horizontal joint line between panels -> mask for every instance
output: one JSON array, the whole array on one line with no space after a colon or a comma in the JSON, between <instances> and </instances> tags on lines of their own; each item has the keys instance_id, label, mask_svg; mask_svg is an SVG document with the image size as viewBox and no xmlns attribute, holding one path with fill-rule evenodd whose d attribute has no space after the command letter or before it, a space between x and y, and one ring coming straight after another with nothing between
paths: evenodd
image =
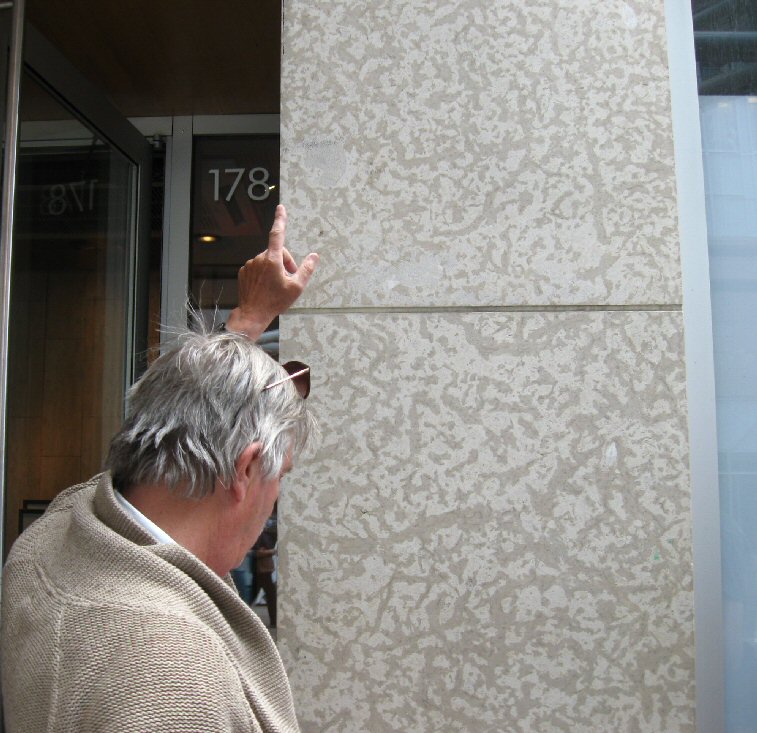
<instances>
[{"instance_id":1,"label":"horizontal joint line between panels","mask_svg":"<svg viewBox=\"0 0 757 733\"><path fill-rule=\"evenodd\" d=\"M681 304L655 305L569 305L537 306L468 306L446 307L396 307L390 306L329 308L290 308L288 314L307 315L368 314L422 314L426 313L443 314L456 313L460 314L471 313L567 313L590 312L682 312Z\"/></svg>"}]
</instances>

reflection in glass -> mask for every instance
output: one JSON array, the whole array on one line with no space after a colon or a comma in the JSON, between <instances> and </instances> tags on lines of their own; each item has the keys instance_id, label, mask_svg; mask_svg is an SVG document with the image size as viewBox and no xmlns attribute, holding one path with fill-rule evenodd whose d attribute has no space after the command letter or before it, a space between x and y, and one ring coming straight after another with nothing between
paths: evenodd
<instances>
[{"instance_id":1,"label":"reflection in glass","mask_svg":"<svg viewBox=\"0 0 757 733\"><path fill-rule=\"evenodd\" d=\"M275 638L277 622L277 588L278 552L276 507L267 522L263 531L240 565L231 572L241 597L248 603L267 626Z\"/></svg>"},{"instance_id":2,"label":"reflection in glass","mask_svg":"<svg viewBox=\"0 0 757 733\"><path fill-rule=\"evenodd\" d=\"M17 535L24 502L49 500L63 489L91 476L101 470L110 437L122 420L127 358L127 317L129 298L129 253L131 249L133 164L100 140L29 76L24 76L21 103L10 320L8 410L8 456L6 514L6 550Z\"/></svg>"},{"instance_id":3,"label":"reflection in glass","mask_svg":"<svg viewBox=\"0 0 757 733\"><path fill-rule=\"evenodd\" d=\"M228 136L197 136L193 142L193 177L190 278L192 299L209 325L225 321L229 312L238 302L237 274L241 265L265 249L279 199L279 134L256 134ZM241 596L266 623L276 637L276 510L261 536L232 574ZM278 318L257 342L276 359L279 354Z\"/></svg>"},{"instance_id":4,"label":"reflection in glass","mask_svg":"<svg viewBox=\"0 0 757 733\"><path fill-rule=\"evenodd\" d=\"M211 323L218 308L217 321L223 321L237 302L237 273L243 263L265 249L279 198L279 137L276 133L238 136L198 136L193 139L193 183L191 229L192 240L190 272L192 298ZM267 346L270 353L276 355L278 348L278 325L275 321L261 345Z\"/></svg>"},{"instance_id":5,"label":"reflection in glass","mask_svg":"<svg viewBox=\"0 0 757 733\"><path fill-rule=\"evenodd\" d=\"M757 103L746 97L701 97L700 102L708 222L716 386L720 480L726 650L726 703L728 731L757 731L757 611L757 342L754 337L754 324L757 311L757 177L754 164L757 159Z\"/></svg>"},{"instance_id":6,"label":"reflection in glass","mask_svg":"<svg viewBox=\"0 0 757 733\"><path fill-rule=\"evenodd\" d=\"M730 733L757 733L757 532L757 343L754 326L757 309L757 3L740 0L721 1L697 0L693 4L708 228L715 365L721 509L725 651L726 730Z\"/></svg>"},{"instance_id":7,"label":"reflection in glass","mask_svg":"<svg viewBox=\"0 0 757 733\"><path fill-rule=\"evenodd\" d=\"M751 0L693 0L692 5L699 91L700 95L740 95L753 94L757 88L757 4Z\"/></svg>"}]
</instances>

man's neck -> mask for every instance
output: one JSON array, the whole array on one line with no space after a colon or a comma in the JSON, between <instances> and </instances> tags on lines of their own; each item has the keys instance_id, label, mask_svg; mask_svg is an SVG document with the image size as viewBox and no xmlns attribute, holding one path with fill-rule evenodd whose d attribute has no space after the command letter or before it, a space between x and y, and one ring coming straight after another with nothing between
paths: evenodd
<instances>
[{"instance_id":1,"label":"man's neck","mask_svg":"<svg viewBox=\"0 0 757 733\"><path fill-rule=\"evenodd\" d=\"M156 542L160 544L176 544L174 540L161 528L153 522L140 511L132 504L125 497L120 491L116 490L115 493L116 499L120 505L147 533L151 535Z\"/></svg>"},{"instance_id":2,"label":"man's neck","mask_svg":"<svg viewBox=\"0 0 757 733\"><path fill-rule=\"evenodd\" d=\"M151 485L144 484L128 488L123 494L129 503L175 541L194 555L219 575L225 575L229 569L223 559L218 556L219 538L224 536L221 509L217 491L200 498L188 498L183 496L181 487L173 490L162 484Z\"/></svg>"}]
</instances>

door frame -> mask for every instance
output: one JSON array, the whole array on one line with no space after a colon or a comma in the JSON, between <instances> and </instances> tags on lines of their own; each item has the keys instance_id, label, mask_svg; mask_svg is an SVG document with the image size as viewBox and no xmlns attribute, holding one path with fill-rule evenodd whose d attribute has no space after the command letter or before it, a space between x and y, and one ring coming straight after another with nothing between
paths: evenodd
<instances>
[{"instance_id":1,"label":"door frame","mask_svg":"<svg viewBox=\"0 0 757 733\"><path fill-rule=\"evenodd\" d=\"M148 334L148 292L152 157L151 147L139 131L40 33L32 25L23 23L23 1L14 10L14 22L19 31L3 38L2 51L9 50L11 59L22 49L21 72L8 79L8 99L23 93L21 86L21 74L26 71L61 104L77 117L101 139L125 156L136 168L136 179L130 206L132 229L130 233L127 285L126 363L124 367L124 392L146 367ZM1 318L0 328L6 337L3 349L1 378L4 386L0 398L0 547L5 545L5 527L7 372L7 341L9 313L5 312ZM9 229L3 241L3 258L8 260L0 285L5 299L9 302L12 284L10 262L13 234ZM15 189L15 167L5 171L3 199L13 201ZM18 110L9 105L6 112L15 116L6 126L18 125ZM15 137L11 142L16 148Z\"/></svg>"},{"instance_id":2,"label":"door frame","mask_svg":"<svg viewBox=\"0 0 757 733\"><path fill-rule=\"evenodd\" d=\"M103 94L79 73L67 59L32 26L27 23L24 42L24 68L64 106L81 119L101 138L118 150L137 166L137 183L134 199L131 203L135 224L129 266L127 344L128 361L125 372L126 378L125 389L133 383L146 366L148 323L148 283L152 158L151 147L141 132L113 107Z\"/></svg>"},{"instance_id":3,"label":"door frame","mask_svg":"<svg viewBox=\"0 0 757 733\"><path fill-rule=\"evenodd\" d=\"M204 115L144 118L137 118L130 120L147 138L155 135L166 138L166 153L163 239L161 273L161 346L165 346L172 338L171 334L180 332L187 327L187 301L189 290L190 225L191 218L193 142L195 136L230 135L280 134L280 116L276 114L241 114L237 115Z\"/></svg>"}]
</instances>

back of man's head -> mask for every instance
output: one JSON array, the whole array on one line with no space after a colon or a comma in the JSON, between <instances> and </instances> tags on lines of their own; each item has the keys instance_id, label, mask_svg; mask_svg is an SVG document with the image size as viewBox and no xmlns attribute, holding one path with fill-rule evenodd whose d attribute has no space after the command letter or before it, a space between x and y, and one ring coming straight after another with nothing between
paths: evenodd
<instances>
[{"instance_id":1,"label":"back of man's head","mask_svg":"<svg viewBox=\"0 0 757 733\"><path fill-rule=\"evenodd\" d=\"M114 486L122 492L141 484L159 484L182 491L187 497L201 497L213 491L217 482L229 486L236 460L250 443L261 442L261 465L264 478L272 478L280 473L288 454L296 456L304 447L313 426L313 419L292 381L285 381L270 390L263 388L287 376L282 367L244 336L232 333L190 333L180 337L174 346L156 360L128 393L126 421L111 443L107 466L111 472Z\"/></svg>"}]
</instances>

